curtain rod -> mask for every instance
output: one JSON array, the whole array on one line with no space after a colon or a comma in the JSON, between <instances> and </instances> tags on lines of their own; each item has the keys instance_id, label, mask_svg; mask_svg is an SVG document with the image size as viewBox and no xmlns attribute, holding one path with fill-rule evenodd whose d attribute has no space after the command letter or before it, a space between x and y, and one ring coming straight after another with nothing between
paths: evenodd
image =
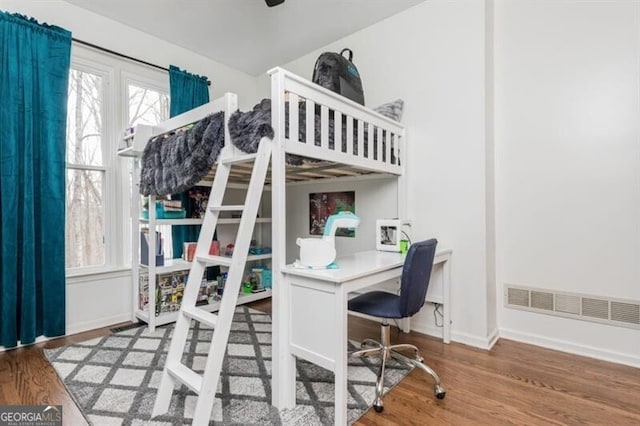
<instances>
[{"instance_id":1,"label":"curtain rod","mask_svg":"<svg viewBox=\"0 0 640 426\"><path fill-rule=\"evenodd\" d=\"M164 67L136 58L108 49L85 41L74 38L72 38L73 41L79 44L111 54L120 57L136 62L158 69L169 72L168 68ZM207 80L208 87L211 85L211 81Z\"/></svg>"}]
</instances>

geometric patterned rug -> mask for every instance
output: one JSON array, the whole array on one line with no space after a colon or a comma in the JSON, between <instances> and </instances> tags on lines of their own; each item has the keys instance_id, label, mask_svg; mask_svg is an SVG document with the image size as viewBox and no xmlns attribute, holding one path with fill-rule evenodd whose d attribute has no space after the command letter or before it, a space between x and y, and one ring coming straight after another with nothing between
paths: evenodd
<instances>
[{"instance_id":1,"label":"geometric patterned rug","mask_svg":"<svg viewBox=\"0 0 640 426\"><path fill-rule=\"evenodd\" d=\"M175 389L168 413L151 420L151 413L173 330L173 324L157 328L152 334L145 326L133 328L100 338L44 351L47 357L90 423L97 426L121 425L126 426L150 425L155 426L190 425L197 396L183 385ZM271 316L239 305L235 313L211 419L210 425L333 425L334 376L332 372L305 361L297 360L297 405L295 409L280 412L271 405ZM349 360L348 375L348 420L351 425L370 408L375 396L375 382L379 364L375 359L359 358ZM182 362L197 372L203 372L213 330L193 321ZM411 370L390 359L385 370L385 392L399 382Z\"/></svg>"}]
</instances>

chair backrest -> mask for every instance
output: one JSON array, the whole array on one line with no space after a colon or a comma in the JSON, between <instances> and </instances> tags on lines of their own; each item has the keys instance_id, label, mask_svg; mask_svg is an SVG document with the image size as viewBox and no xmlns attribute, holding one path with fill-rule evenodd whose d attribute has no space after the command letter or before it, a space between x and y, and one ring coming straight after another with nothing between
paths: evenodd
<instances>
[{"instance_id":1,"label":"chair backrest","mask_svg":"<svg viewBox=\"0 0 640 426\"><path fill-rule=\"evenodd\" d=\"M417 313L425 303L425 299L429 283L435 255L437 243L436 238L412 244L411 245L405 259L401 280L400 301L400 312L403 317L410 317Z\"/></svg>"}]
</instances>

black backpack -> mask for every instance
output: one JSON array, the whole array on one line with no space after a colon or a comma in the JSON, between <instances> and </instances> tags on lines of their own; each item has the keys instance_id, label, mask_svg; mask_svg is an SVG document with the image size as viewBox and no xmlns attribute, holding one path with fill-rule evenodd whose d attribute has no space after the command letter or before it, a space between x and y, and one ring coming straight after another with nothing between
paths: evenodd
<instances>
[{"instance_id":1,"label":"black backpack","mask_svg":"<svg viewBox=\"0 0 640 426\"><path fill-rule=\"evenodd\" d=\"M353 53L350 49L346 48L339 53L331 52L322 53L318 58L315 65L312 80L315 83L350 99L364 106L364 96L362 84L358 70L352 62ZM349 53L348 59L343 56L344 51Z\"/></svg>"}]
</instances>

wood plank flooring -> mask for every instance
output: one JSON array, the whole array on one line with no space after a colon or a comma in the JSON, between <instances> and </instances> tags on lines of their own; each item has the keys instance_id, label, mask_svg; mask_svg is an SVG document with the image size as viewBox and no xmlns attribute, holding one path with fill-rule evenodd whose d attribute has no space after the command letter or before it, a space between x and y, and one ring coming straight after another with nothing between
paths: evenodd
<instances>
[{"instance_id":1,"label":"wood plank flooring","mask_svg":"<svg viewBox=\"0 0 640 426\"><path fill-rule=\"evenodd\" d=\"M414 344L419 347L425 360L440 376L448 394L444 400L438 400L433 396L431 380L420 371L413 371L384 398L384 410L381 414L370 410L356 424L361 426L396 425L594 425L640 425L640 369L568 354L502 339L488 352L455 343L446 346L440 340L415 333L405 334L394 330L391 337L393 343L405 342ZM43 348L51 348L93 338L110 333L109 327L27 347L0 353L0 405L37 404L63 405L64 424L73 426L86 425L84 418L43 354ZM350 318L349 336L357 340L368 337L378 339L379 325L359 318ZM270 312L270 301L261 301L251 305L254 309Z\"/></svg>"}]
</instances>

